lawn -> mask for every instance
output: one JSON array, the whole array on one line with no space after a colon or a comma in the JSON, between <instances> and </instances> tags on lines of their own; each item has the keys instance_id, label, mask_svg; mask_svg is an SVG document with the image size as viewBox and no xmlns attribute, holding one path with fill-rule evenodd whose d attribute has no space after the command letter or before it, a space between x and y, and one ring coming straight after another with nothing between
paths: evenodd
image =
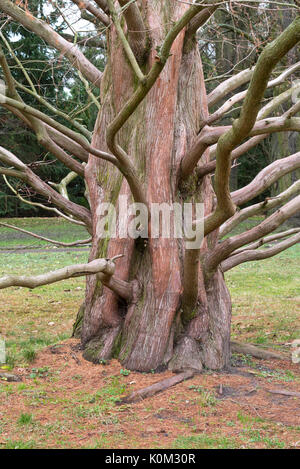
<instances>
[{"instance_id":1,"label":"lawn","mask_svg":"<svg viewBox=\"0 0 300 469\"><path fill-rule=\"evenodd\" d=\"M292 448L300 446L300 422L299 399L269 394L266 389L283 388L300 392L300 367L289 362L258 361L246 356L233 356L233 365L244 373L227 374L206 372L167 391L137 404L117 406L118 397L171 375L168 371L158 375L128 372L115 360L103 365L94 365L83 360L76 339L70 339L74 319L84 297L84 278L76 278L30 291L17 287L0 290L0 336L5 339L7 352L6 371L19 374L23 380L19 382L0 381L0 448L256 448ZM244 264L225 274L232 297L233 307L232 334L234 339L276 349L289 355L289 343L300 336L299 306L300 302L299 275L300 245L298 245L272 259ZM31 274L49 271L71 264L88 261L88 249L65 251L8 229L0 227L0 276L10 273ZM87 238L88 234L82 227L68 224L60 219L0 220L66 243ZM18 246L26 247L26 252L19 252ZM38 246L44 248L39 252L34 251Z\"/></svg>"}]
</instances>

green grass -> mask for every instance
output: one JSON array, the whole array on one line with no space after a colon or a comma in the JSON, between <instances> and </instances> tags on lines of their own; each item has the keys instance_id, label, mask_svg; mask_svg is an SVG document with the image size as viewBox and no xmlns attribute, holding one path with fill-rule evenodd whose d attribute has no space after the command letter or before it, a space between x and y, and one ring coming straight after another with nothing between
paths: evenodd
<instances>
[{"instance_id":1,"label":"green grass","mask_svg":"<svg viewBox=\"0 0 300 469\"><path fill-rule=\"evenodd\" d=\"M72 279L31 290L14 287L4 290L0 290L0 334L6 341L7 363L13 367L17 364L31 363L34 359L37 351L45 347L57 343L71 336L72 330L72 325L83 299L85 284L85 279L83 278ZM87 262L88 252L56 252L48 253L18 253L1 255L0 276L8 274L17 274L32 275L57 269L67 265Z\"/></svg>"},{"instance_id":2,"label":"green grass","mask_svg":"<svg viewBox=\"0 0 300 469\"><path fill-rule=\"evenodd\" d=\"M54 240L69 243L81 239L88 239L90 236L82 225L71 224L60 218L52 217L54 218L15 218L1 219L0 221L7 224L13 225L17 227ZM45 247L48 243L15 230L0 226L0 252L4 249L8 249L12 247L22 246L30 248Z\"/></svg>"},{"instance_id":3,"label":"green grass","mask_svg":"<svg viewBox=\"0 0 300 469\"><path fill-rule=\"evenodd\" d=\"M220 436L209 436L205 434L198 434L200 435L186 436L181 436L177 438L174 442L172 447L175 449L232 449L237 447L237 443L236 443L235 439L231 439L226 437Z\"/></svg>"},{"instance_id":4,"label":"green grass","mask_svg":"<svg viewBox=\"0 0 300 469\"><path fill-rule=\"evenodd\" d=\"M25 425L31 425L33 422L33 415L31 414L26 413L22 413L17 421L18 425L24 426Z\"/></svg>"},{"instance_id":5,"label":"green grass","mask_svg":"<svg viewBox=\"0 0 300 469\"><path fill-rule=\"evenodd\" d=\"M1 448L16 449L28 449L49 444L58 448L72 448L72 441L62 433L72 429L84 433L104 425L101 430L87 445L84 441L79 445L93 448L121 448L129 444L121 430L122 418L135 418L133 407L128 414L120 407L115 411L116 403L128 388L125 383L128 372L123 369L115 376L107 376L104 386L89 393L77 390L59 398L52 390L56 384L60 371L46 368L38 368L34 363L36 354L43 348L60 342L71 335L73 322L84 297L85 278L76 278L38 288L32 291L16 287L0 291L0 336L6 339L7 363L12 366L26 366L31 379L25 383L0 383L0 397L9 400L21 396L26 407L14 415L13 419L0 421ZM255 343L262 347L271 345L273 348L300 336L299 319L299 270L300 248L299 244L274 258L263 261L243 264L225 274L233 302L232 334L237 340ZM195 434L190 426L185 428L184 435L175 434L175 440L168 440L167 447L182 449L216 449L244 447L285 448L277 427L264 427L267 423L240 411L237 416L227 420L226 429L218 432L212 427L211 434L202 433L197 427ZM87 261L88 251L65 252L57 249L47 252L0 252L0 276L8 274L36 274ZM52 238L67 242L88 237L84 229L57 219L25 219L7 221ZM191 402L197 406L199 416L203 420L208 416L217 415L222 404L206 386L190 386ZM300 379L288 370L266 370L254 365L251 357L236 354L233 359L253 368L257 376L271 382L288 383ZM4 248L16 246L21 243L28 246L36 242L31 238L13 238L0 227L0 247ZM62 410L57 421L46 423L40 420L39 410L45 411L46 406L58 406ZM176 411L178 397L175 391L167 400L172 404L172 412ZM161 447L165 442L155 434L152 438L152 447ZM74 385L84 383L84 374L73 374ZM237 230L249 228L258 220L251 220ZM155 409L149 400L144 410L153 413ZM133 436L130 440L130 447L140 447ZM11 425L15 433L7 433Z\"/></svg>"},{"instance_id":6,"label":"green grass","mask_svg":"<svg viewBox=\"0 0 300 469\"><path fill-rule=\"evenodd\" d=\"M34 449L36 448L36 444L33 440L27 441L13 440L9 439L4 446L3 449Z\"/></svg>"},{"instance_id":7,"label":"green grass","mask_svg":"<svg viewBox=\"0 0 300 469\"><path fill-rule=\"evenodd\" d=\"M246 340L257 344L264 345L287 342L300 337L299 305L300 297L300 280L299 273L300 245L296 245L275 257L258 262L249 262L236 267L224 275L231 294L233 307L233 318L232 327L233 337L240 340Z\"/></svg>"},{"instance_id":8,"label":"green grass","mask_svg":"<svg viewBox=\"0 0 300 469\"><path fill-rule=\"evenodd\" d=\"M31 290L14 287L4 290L0 290L0 336L5 337L7 356L7 364L11 366L29 364L34 361L37 351L71 336L73 321L82 301L85 284L85 278L72 279ZM31 252L22 253L17 250L8 252L1 252L5 249L20 246L30 248L45 247L47 243L35 239L26 235L0 226L0 276L11 274L34 275L58 269L67 265L87 262L88 251L74 250L67 252L51 246L51 251ZM85 239L89 237L84 227L71 224L59 218L26 218L22 219L5 219L1 221L14 225L58 241L69 242L79 239Z\"/></svg>"}]
</instances>

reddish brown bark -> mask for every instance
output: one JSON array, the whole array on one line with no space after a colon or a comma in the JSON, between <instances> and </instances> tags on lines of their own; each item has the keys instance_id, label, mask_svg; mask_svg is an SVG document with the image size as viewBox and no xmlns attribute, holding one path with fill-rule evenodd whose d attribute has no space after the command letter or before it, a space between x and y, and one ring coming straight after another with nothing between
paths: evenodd
<instances>
[{"instance_id":1,"label":"reddish brown bark","mask_svg":"<svg viewBox=\"0 0 300 469\"><path fill-rule=\"evenodd\" d=\"M97 231L97 209L102 201L116 203L118 195L126 195L131 203L130 191L126 181L122 179L118 170L106 162L90 156L86 171L86 177L89 187L93 220L93 243L90 260L100 257L112 257L121 253L125 256L117 262L115 276L133 284L133 300L127 303L101 284L99 277L90 277L87 281L85 305L81 336L86 358L95 362L115 356L129 369L148 371L166 366L174 370L189 368L200 370L205 366L216 369L225 367L229 364L230 300L221 272L217 272L207 282L197 249L188 254L198 265L198 281L195 292L195 298L189 307L188 319L183 320L182 298L184 282L184 245L182 240L160 238L147 240L111 239L108 244L101 240ZM207 100L200 56L195 42L184 42L185 34L183 29L173 44L170 57L155 85L118 134L118 142L131 157L143 182L148 203L204 202L208 214L212 208L212 189L209 175L200 183L194 174L186 186L178 188L178 178L181 160L188 149L194 144L200 123L207 117ZM112 28L109 38L109 61L102 82L102 96L103 108L97 120L93 142L96 148L106 149L105 132L108 125L134 91L135 79L115 32ZM156 58L156 48L163 42L167 25L181 16L189 7L182 2L144 2L143 17L150 34L151 47L146 67L148 71ZM201 259L216 244L216 236L213 232L201 247ZM209 161L206 151L201 163Z\"/></svg>"}]
</instances>

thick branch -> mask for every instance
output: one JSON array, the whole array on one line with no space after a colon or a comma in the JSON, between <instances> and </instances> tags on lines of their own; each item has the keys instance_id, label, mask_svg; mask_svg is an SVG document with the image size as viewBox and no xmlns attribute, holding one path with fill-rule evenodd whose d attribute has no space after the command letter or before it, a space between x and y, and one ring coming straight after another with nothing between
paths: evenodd
<instances>
[{"instance_id":1,"label":"thick branch","mask_svg":"<svg viewBox=\"0 0 300 469\"><path fill-rule=\"evenodd\" d=\"M44 196L47 200L68 213L83 221L89 230L91 232L91 216L89 210L66 199L58 193L42 180L28 167L23 163L14 155L3 147L0 147L0 160L6 164L10 164L19 170L19 173L15 176L27 183L37 191L40 195Z\"/></svg>"},{"instance_id":2,"label":"thick branch","mask_svg":"<svg viewBox=\"0 0 300 469\"><path fill-rule=\"evenodd\" d=\"M300 131L300 118L293 117L289 117L289 113L282 115L284 116L265 119L256 122L248 136L252 138L232 150L230 156L230 163L237 158L256 145L271 133L286 131ZM223 126L213 127L205 126L199 135L196 142L189 152L183 157L181 165L181 176L184 180L190 175L207 148L215 144L210 151L210 156L217 151L217 142L227 133L233 128L230 126ZM217 159L197 168L197 173L199 177L203 177L211 172L213 172L217 165Z\"/></svg>"},{"instance_id":3,"label":"thick branch","mask_svg":"<svg viewBox=\"0 0 300 469\"><path fill-rule=\"evenodd\" d=\"M109 11L108 5L106 0L94 0L97 5L106 13L107 13L108 15Z\"/></svg>"},{"instance_id":4,"label":"thick branch","mask_svg":"<svg viewBox=\"0 0 300 469\"><path fill-rule=\"evenodd\" d=\"M242 210L236 212L233 217L228 220L220 227L219 234L219 238L223 237L231 231L242 222L251 217L268 212L268 211L278 207L284 202L288 200L293 196L300 193L300 180L297 181L285 191L275 197L271 198L267 198L263 201L254 205L247 207Z\"/></svg>"},{"instance_id":5,"label":"thick branch","mask_svg":"<svg viewBox=\"0 0 300 469\"><path fill-rule=\"evenodd\" d=\"M251 68L244 70L224 81L213 90L208 96L208 105L211 106L215 105L219 101L229 93L233 91L244 84L249 82L253 74L254 68L250 69Z\"/></svg>"},{"instance_id":6,"label":"thick branch","mask_svg":"<svg viewBox=\"0 0 300 469\"><path fill-rule=\"evenodd\" d=\"M136 3L132 3L128 0L118 0L122 8L123 6L123 14L125 18L127 24L129 44L136 58L138 63L142 64L145 56L147 39L146 30L142 16L139 8Z\"/></svg>"},{"instance_id":7,"label":"thick branch","mask_svg":"<svg viewBox=\"0 0 300 469\"><path fill-rule=\"evenodd\" d=\"M81 10L86 10L92 14L98 20L106 26L109 26L110 22L110 21L107 15L97 8L92 4L88 1L84 0L72 0L72 2L76 4L79 8Z\"/></svg>"},{"instance_id":8,"label":"thick branch","mask_svg":"<svg viewBox=\"0 0 300 469\"><path fill-rule=\"evenodd\" d=\"M272 235L262 238L257 241L250 244L234 251L231 255L230 258L240 253L245 251L257 249L263 246L263 245L271 243L280 239L287 238L287 237L300 232L300 228L294 228L292 229L276 233Z\"/></svg>"},{"instance_id":9,"label":"thick branch","mask_svg":"<svg viewBox=\"0 0 300 469\"><path fill-rule=\"evenodd\" d=\"M213 14L215 12L219 5L208 7L202 11L195 16L190 22L188 28L187 26L186 35L186 39L187 39L195 35L198 29L205 24L208 20Z\"/></svg>"},{"instance_id":10,"label":"thick branch","mask_svg":"<svg viewBox=\"0 0 300 469\"><path fill-rule=\"evenodd\" d=\"M298 152L293 155L275 161L262 170L254 179L251 183L244 187L232 193L231 194L232 199L236 205L240 206L245 203L254 198L265 191L269 187L280 178L285 175L299 168L300 168L300 152Z\"/></svg>"},{"instance_id":11,"label":"thick branch","mask_svg":"<svg viewBox=\"0 0 300 469\"><path fill-rule=\"evenodd\" d=\"M50 111L66 120L80 132L90 141L92 137L92 133L88 131L88 129L75 120L73 119L67 114L51 105L49 102L42 97L36 92L34 92L22 84L16 81L16 86L32 96L33 96L42 104L50 110Z\"/></svg>"},{"instance_id":12,"label":"thick branch","mask_svg":"<svg viewBox=\"0 0 300 469\"><path fill-rule=\"evenodd\" d=\"M76 45L70 43L57 33L45 22L36 18L27 10L25 11L9 0L1 0L0 7L0 11L2 11L23 26L45 40L48 44L56 49L66 57L74 67L81 71L84 76L92 83L100 88L100 83L102 74L85 56Z\"/></svg>"},{"instance_id":13,"label":"thick branch","mask_svg":"<svg viewBox=\"0 0 300 469\"><path fill-rule=\"evenodd\" d=\"M72 217L67 216L67 215L60 211L55 207L51 207L40 203L38 202L33 202L27 199L24 199L19 193L8 181L6 177L7 176L15 177L16 178L21 180L25 179L24 174L21 172L15 172L18 174L14 175L12 171L12 173L5 173L4 171L3 176L4 180L7 185L14 194L24 203L33 206L41 208L44 210L49 211L53 211L59 216L63 218L72 223L83 226L87 226L84 222L77 220ZM2 172L0 166L0 173Z\"/></svg>"},{"instance_id":14,"label":"thick branch","mask_svg":"<svg viewBox=\"0 0 300 469\"><path fill-rule=\"evenodd\" d=\"M115 268L115 264L106 259L98 259L86 264L82 264L72 265L58 270L35 276L7 276L0 278L0 289L1 289L13 286L18 286L33 289L40 286L54 283L63 280L76 277L96 274L103 271L107 275L113 275Z\"/></svg>"},{"instance_id":15,"label":"thick branch","mask_svg":"<svg viewBox=\"0 0 300 469\"><path fill-rule=\"evenodd\" d=\"M230 256L232 252L241 247L259 239L268 234L274 231L288 219L297 213L300 208L300 196L297 196L259 224L250 230L238 235L228 238L215 247L214 251L209 254L205 262L207 272L214 272L218 265Z\"/></svg>"},{"instance_id":16,"label":"thick branch","mask_svg":"<svg viewBox=\"0 0 300 469\"><path fill-rule=\"evenodd\" d=\"M5 96L0 94L0 101L1 105L7 105L15 108L26 114L30 114L48 125L62 134L72 139L77 143L85 150L89 153L91 153L96 156L110 162L114 164L118 167L119 165L118 160L114 156L96 149L91 146L87 140L83 136L61 124L45 114L36 109L29 106L24 103L9 98Z\"/></svg>"},{"instance_id":17,"label":"thick branch","mask_svg":"<svg viewBox=\"0 0 300 469\"><path fill-rule=\"evenodd\" d=\"M269 248L257 250L246 250L230 257L221 263L222 270L225 272L242 263L258 260L266 259L272 257L285 250L300 242L300 233L297 234Z\"/></svg>"},{"instance_id":18,"label":"thick branch","mask_svg":"<svg viewBox=\"0 0 300 469\"><path fill-rule=\"evenodd\" d=\"M254 72L254 68L246 69L223 82L211 92L208 96L208 105L213 106L228 94L244 84L250 81L252 77ZM277 77L268 84L268 87L273 87L283 83L289 75L290 75L300 68L300 62L298 62L290 67ZM241 92L245 94L239 94L240 98L241 99L245 98L246 92Z\"/></svg>"},{"instance_id":19,"label":"thick branch","mask_svg":"<svg viewBox=\"0 0 300 469\"><path fill-rule=\"evenodd\" d=\"M59 131L53 128L46 124L45 124L48 134L55 143L60 147L66 150L84 162L88 162L89 152L86 150L71 138L65 135ZM8 110L17 117L24 122L27 127L33 130L32 122L29 121L25 114L24 114L14 107L9 105L1 103L2 107Z\"/></svg>"},{"instance_id":20,"label":"thick branch","mask_svg":"<svg viewBox=\"0 0 300 469\"><path fill-rule=\"evenodd\" d=\"M225 113L229 111L233 106L244 99L247 93L247 90L236 94L227 100L219 109L209 116L206 122L203 123L200 128L204 125L209 125L223 117ZM267 89L277 86L285 81L288 75L294 72L300 68L300 61L294 65L287 70L275 79L270 81L267 85ZM261 119L262 117L258 115L258 119ZM299 85L294 87L299 89ZM279 95L276 99L280 100ZM252 77L254 72L252 71Z\"/></svg>"}]
</instances>

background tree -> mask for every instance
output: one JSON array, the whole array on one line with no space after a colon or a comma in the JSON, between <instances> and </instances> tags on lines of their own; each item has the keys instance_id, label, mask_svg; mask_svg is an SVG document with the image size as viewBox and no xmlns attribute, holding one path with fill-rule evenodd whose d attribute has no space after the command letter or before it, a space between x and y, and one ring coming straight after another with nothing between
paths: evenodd
<instances>
[{"instance_id":1,"label":"background tree","mask_svg":"<svg viewBox=\"0 0 300 469\"><path fill-rule=\"evenodd\" d=\"M1 63L7 87L6 96L1 96L2 107L20 118L35 134L38 142L70 171L85 179L88 190L89 209L71 201L37 176L30 166L4 147L0 148L0 172L8 178L16 178L31 187L66 216L85 224L93 239L89 263L30 278L8 276L0 279L0 288L18 284L29 288L78 275L87 275L85 300L77 319L75 333L80 333L85 358L95 362L115 356L127 368L143 371L156 370L166 366L175 371L186 369L201 370L203 366L214 370L229 366L231 303L223 272L241 263L274 255L300 241L299 229L270 235L300 209L299 180L276 197L243 208L278 180L300 167L300 152L275 161L260 171L252 181L243 188L230 192L231 163L274 132L299 131L299 102L292 103L283 115L272 117L284 99L275 95L266 105L263 101L265 92L281 84L299 67L298 62L282 67L282 61L300 40L300 18L293 4L287 4L293 20L284 31L260 50L255 65L225 77L207 92L199 47L200 29L214 14L220 5L217 1L191 3L171 0L155 1L98 0L94 2L73 0L84 16L103 29L95 30L98 40L105 29L107 37L107 62L104 72L84 54L73 26L59 34L46 22L35 18L28 9L27 3L17 5L9 0L1 0L0 11L38 36L69 62L89 86L100 89L100 98L87 92L100 108L92 134L74 120L71 128L26 102L20 96L5 55ZM129 203L133 200L148 207L155 203L204 203L204 241L199 249L186 248L185 239L143 236L142 226L140 236L105 239L99 227L99 209L105 201L117 205L121 194ZM264 213L270 209L273 213L250 230L234 235L230 231L249 216ZM222 125L221 118L238 103L237 118L228 125ZM130 220L120 208L119 221L128 228ZM222 3L226 9L239 10L239 1ZM258 249L271 239L282 240L271 247ZM251 7L263 12L266 5L255 2ZM202 225L199 219L194 227Z\"/></svg>"},{"instance_id":2,"label":"background tree","mask_svg":"<svg viewBox=\"0 0 300 469\"><path fill-rule=\"evenodd\" d=\"M2 14L0 18L1 30L0 37L2 51L5 55L20 96L25 101L48 115L56 115L56 108L63 110L65 114L75 119L91 132L99 109L87 93L87 84L70 69L68 61L54 49L49 48L47 44L38 36ZM8 114L4 109L0 109L1 129L0 144L21 157L24 162L32 165L39 176L44 180L58 183L67 175L68 171L50 152L46 152L38 142L31 130L18 118ZM19 199L1 178L0 185L0 216L49 216L51 212L44 210L39 206L28 204ZM57 2L57 9L49 9L49 3L36 0L30 0L26 5L36 17L45 21L58 31L62 32L78 18L72 7L65 15L59 7L63 7L64 2ZM85 54L89 57L94 54L94 63L103 71L105 58L101 48L99 53L99 41L94 44L91 40L84 43ZM84 203L84 184L81 178L75 178L68 186L69 197L77 203ZM13 187L18 190L22 197L38 203L43 202L42 198L35 192L19 181L12 180ZM67 126L72 127L72 123L67 121L60 116L56 116L60 122L66 122ZM65 34L66 38L70 41L75 40L73 34ZM82 25L88 29L89 23L85 20ZM86 41L86 38L78 37L78 41ZM94 93L99 96L99 89L94 89ZM52 109L47 107L46 103L51 105Z\"/></svg>"}]
</instances>

